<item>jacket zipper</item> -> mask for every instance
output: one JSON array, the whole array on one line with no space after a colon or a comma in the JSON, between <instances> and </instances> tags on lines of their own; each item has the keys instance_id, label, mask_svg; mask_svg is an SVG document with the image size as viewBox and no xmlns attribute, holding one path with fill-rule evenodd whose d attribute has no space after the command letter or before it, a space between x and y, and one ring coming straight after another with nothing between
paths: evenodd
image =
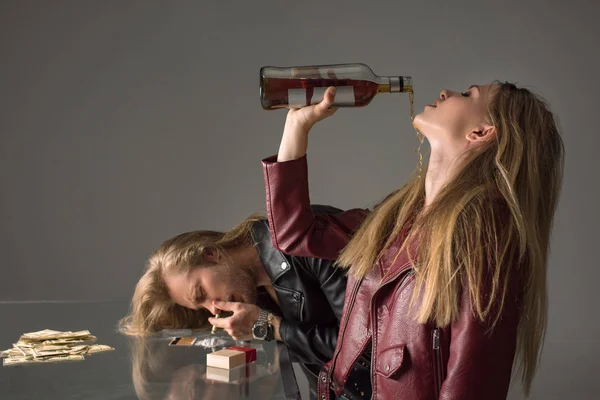
<instances>
[{"instance_id":1,"label":"jacket zipper","mask_svg":"<svg viewBox=\"0 0 600 400\"><path fill-rule=\"evenodd\" d=\"M443 380L444 378L443 373L443 369L442 350L440 338L441 336L441 332L439 328L434 328L432 335L433 354L434 382L434 387L436 395L436 398L438 398L440 394Z\"/></svg>"},{"instance_id":2,"label":"jacket zipper","mask_svg":"<svg viewBox=\"0 0 600 400\"><path fill-rule=\"evenodd\" d=\"M354 306L355 301L358 290L363 279L357 281L353 290L351 298L351 303L349 306L348 311L344 317L344 322L341 336L340 337L338 343L342 343L345 333L349 319L350 313ZM332 381L332 376L341 348L340 346L334 356L329 373L328 371L330 385Z\"/></svg>"},{"instance_id":3,"label":"jacket zipper","mask_svg":"<svg viewBox=\"0 0 600 400\"><path fill-rule=\"evenodd\" d=\"M302 321L303 321L303 317L304 301L304 296L298 294L301 305L300 303L300 311L299 320Z\"/></svg>"}]
</instances>

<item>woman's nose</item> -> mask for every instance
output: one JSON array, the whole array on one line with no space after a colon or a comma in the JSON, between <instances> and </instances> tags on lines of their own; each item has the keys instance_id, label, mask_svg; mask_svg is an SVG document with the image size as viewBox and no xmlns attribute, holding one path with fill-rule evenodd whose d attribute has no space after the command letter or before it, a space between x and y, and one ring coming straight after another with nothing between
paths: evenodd
<instances>
[{"instance_id":1,"label":"woman's nose","mask_svg":"<svg viewBox=\"0 0 600 400\"><path fill-rule=\"evenodd\" d=\"M450 98L450 91L446 89L445 89L440 92L440 99L442 100L446 100L449 96Z\"/></svg>"}]
</instances>

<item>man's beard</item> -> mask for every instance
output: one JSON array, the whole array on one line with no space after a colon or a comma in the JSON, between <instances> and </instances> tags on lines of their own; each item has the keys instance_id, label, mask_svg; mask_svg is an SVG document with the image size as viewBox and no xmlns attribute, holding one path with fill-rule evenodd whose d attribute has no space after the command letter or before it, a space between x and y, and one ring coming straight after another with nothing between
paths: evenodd
<instances>
[{"instance_id":1,"label":"man's beard","mask_svg":"<svg viewBox=\"0 0 600 400\"><path fill-rule=\"evenodd\" d=\"M250 304L256 304L257 298L257 291L255 285L255 280L253 270L249 267L239 267L237 268L227 267L227 276L226 280L228 287L228 293L229 300L235 299L235 301Z\"/></svg>"}]
</instances>

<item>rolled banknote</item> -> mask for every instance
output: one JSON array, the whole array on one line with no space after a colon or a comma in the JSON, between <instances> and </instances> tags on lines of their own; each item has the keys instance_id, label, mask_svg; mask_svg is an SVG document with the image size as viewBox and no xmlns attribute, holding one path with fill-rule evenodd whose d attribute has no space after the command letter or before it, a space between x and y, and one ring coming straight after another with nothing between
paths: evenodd
<instances>
[{"instance_id":1,"label":"rolled banknote","mask_svg":"<svg viewBox=\"0 0 600 400\"><path fill-rule=\"evenodd\" d=\"M211 334L215 334L217 329L218 329L217 327L213 325L212 329L211 330ZM215 318L220 318L220 313L217 313L215 316Z\"/></svg>"}]
</instances>

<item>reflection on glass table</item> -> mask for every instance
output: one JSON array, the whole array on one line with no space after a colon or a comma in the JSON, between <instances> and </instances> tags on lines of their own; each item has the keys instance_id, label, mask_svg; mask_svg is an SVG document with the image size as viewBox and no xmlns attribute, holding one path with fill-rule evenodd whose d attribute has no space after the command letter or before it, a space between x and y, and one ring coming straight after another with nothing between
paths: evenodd
<instances>
[{"instance_id":1,"label":"reflection on glass table","mask_svg":"<svg viewBox=\"0 0 600 400\"><path fill-rule=\"evenodd\" d=\"M132 379L136 393L140 399L174 399L183 400L203 398L208 400L215 399L276 398L280 379L280 353L284 347L273 343L242 342L234 341L228 336L218 335L214 336L207 332L194 332L193 336L198 338L196 344L191 346L169 346L170 337L131 338ZM235 345L257 348L257 361L232 369L206 367L206 354ZM212 338L218 339L216 346L204 347L203 343L210 342Z\"/></svg>"},{"instance_id":2,"label":"reflection on glass table","mask_svg":"<svg viewBox=\"0 0 600 400\"><path fill-rule=\"evenodd\" d=\"M19 366L0 367L0 400L41 399L50 400L59 399L109 400L125 399L299 399L299 393L288 350L281 343L256 341L244 342L235 341L222 331L213 336L209 332L175 331L165 331L151 337L140 338L123 335L116 329L118 320L127 312L129 304L122 302L82 303L78 302L38 303L0 303L0 320L2 324L0 331L0 349L9 349L22 333L50 329L65 331L88 330L98 338L98 342L112 347L116 350L95 355L76 362L35 364ZM232 371L212 371L206 369L206 354L233 345L257 348L257 360L243 369ZM198 336L197 346L168 346L172 336ZM213 343L207 343L214 336Z\"/></svg>"}]
</instances>

